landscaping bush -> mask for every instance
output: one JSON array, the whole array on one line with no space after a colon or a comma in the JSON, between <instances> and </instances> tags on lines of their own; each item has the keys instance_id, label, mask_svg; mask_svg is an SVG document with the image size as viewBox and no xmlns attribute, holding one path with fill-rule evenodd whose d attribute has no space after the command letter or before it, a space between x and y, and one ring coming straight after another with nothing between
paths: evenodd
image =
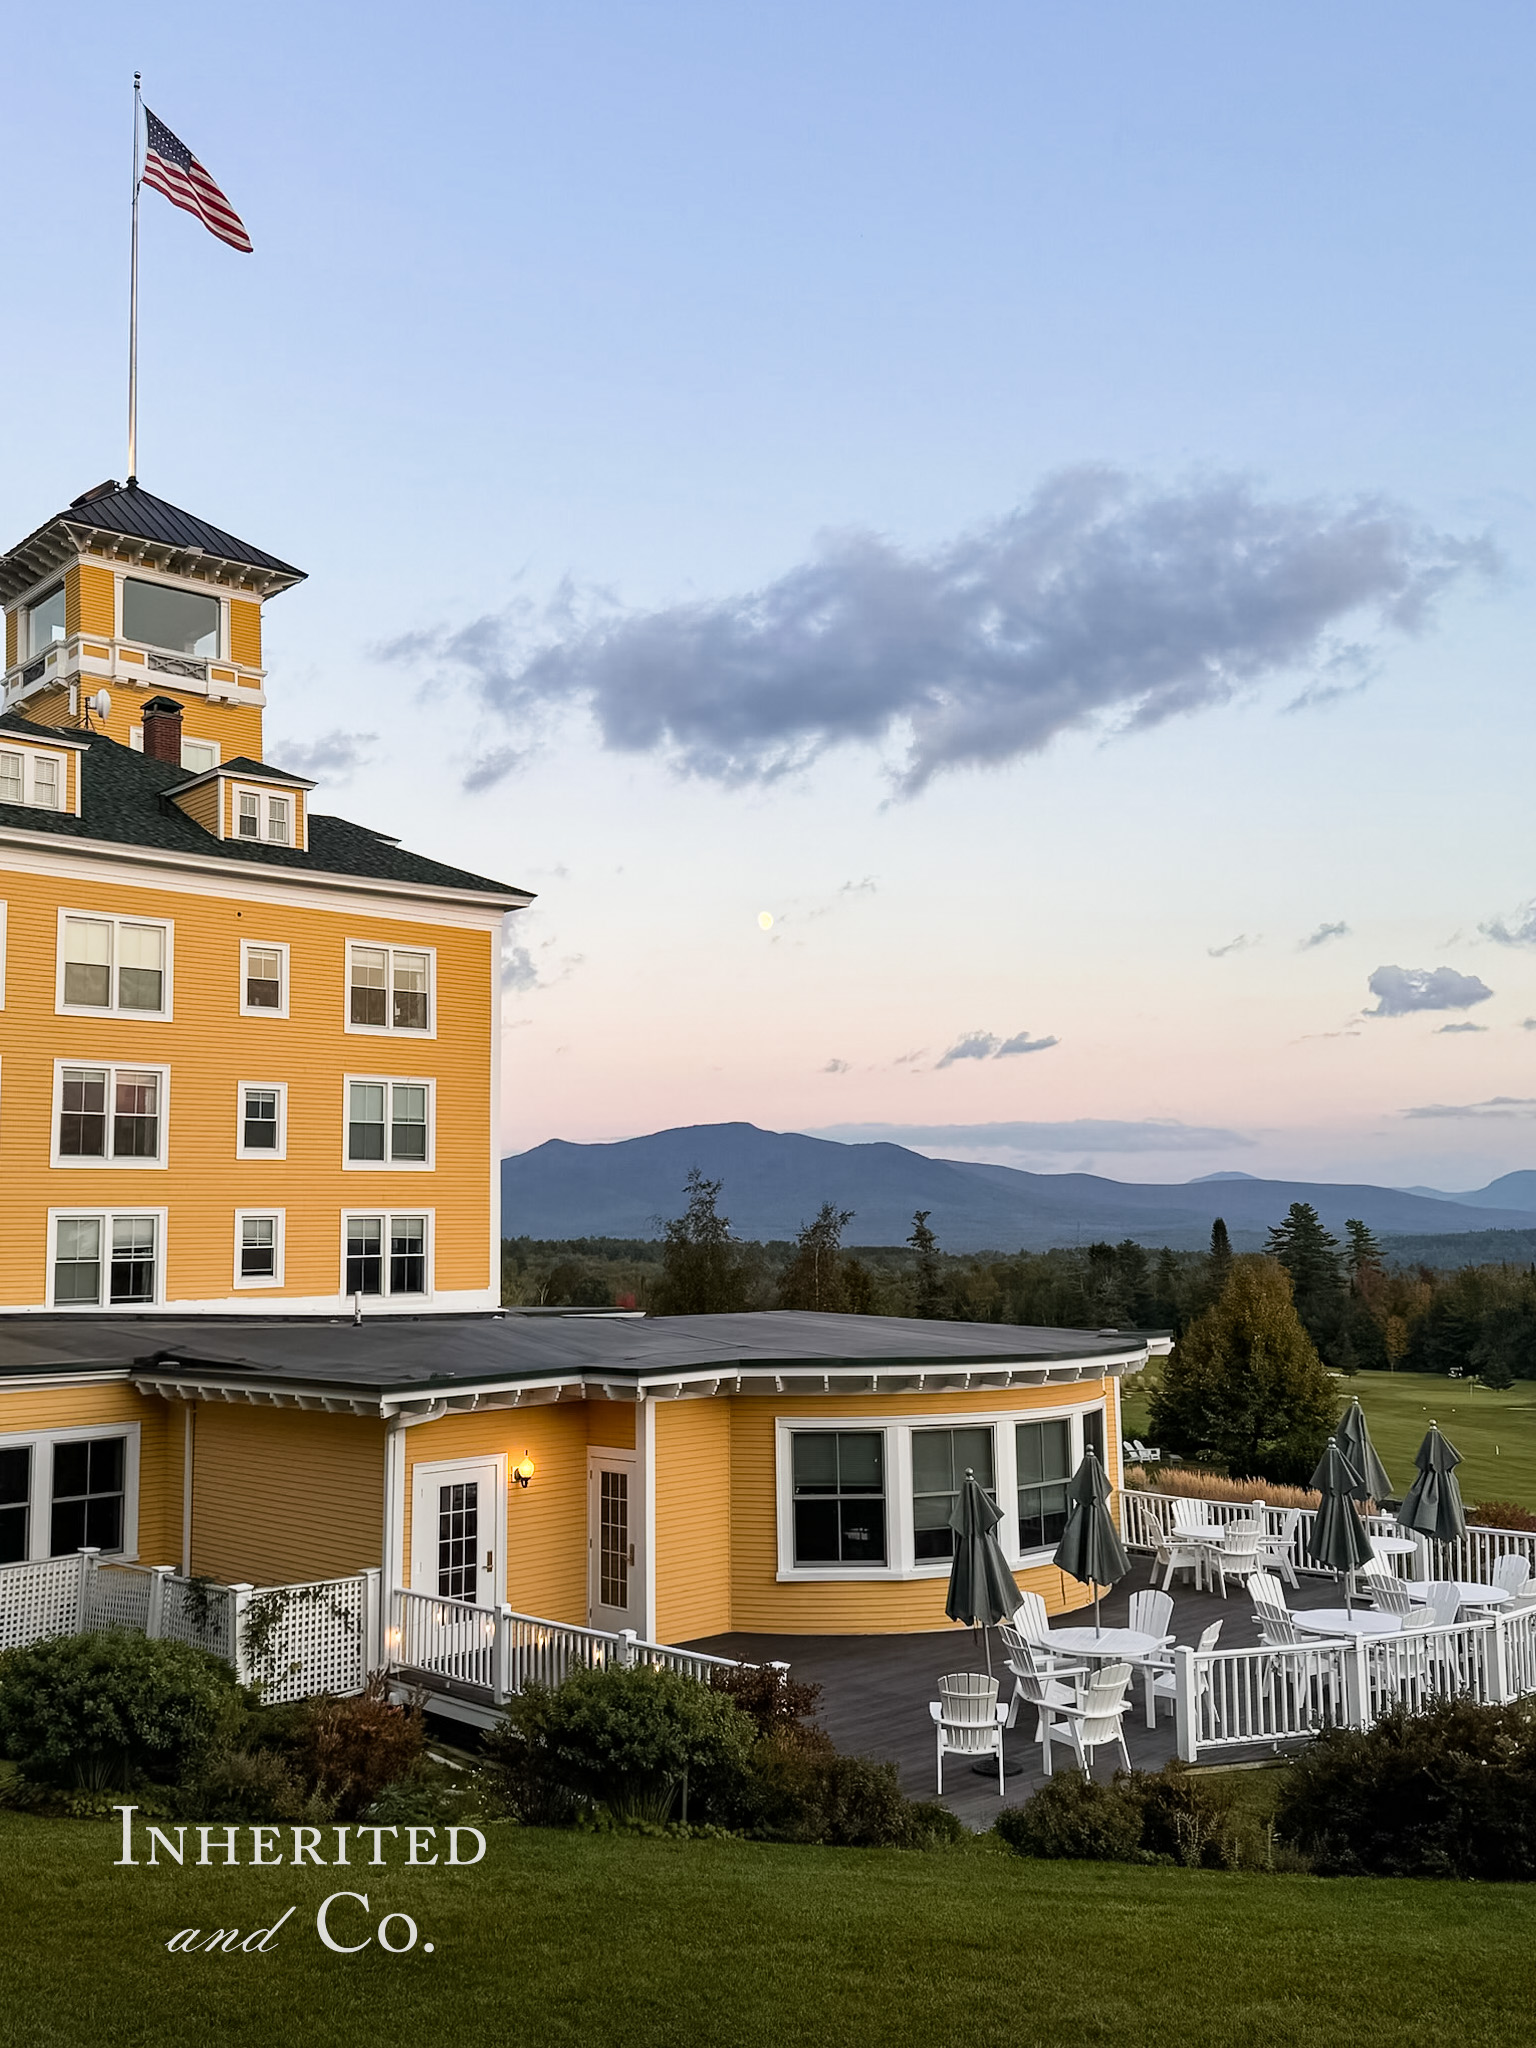
<instances>
[{"instance_id":1,"label":"landscaping bush","mask_svg":"<svg viewBox=\"0 0 1536 2048\"><path fill-rule=\"evenodd\" d=\"M910 1802L901 1794L897 1766L838 1753L820 1730L788 1729L763 1739L752 1751L749 1832L760 1838L792 1843L845 1847L945 1847L967 1832L943 1806Z\"/></svg>"},{"instance_id":2,"label":"landscaping bush","mask_svg":"<svg viewBox=\"0 0 1536 2048\"><path fill-rule=\"evenodd\" d=\"M1232 1779L1193 1772L1176 1759L1157 1772L1117 1773L1112 1783L1100 1783L1073 1770L1055 1776L1020 1808L1006 1810L995 1824L998 1835L1020 1855L1042 1858L1176 1863L1184 1867L1241 1870L1310 1867L1287 1846L1276 1847L1273 1829L1241 1800Z\"/></svg>"},{"instance_id":3,"label":"landscaping bush","mask_svg":"<svg viewBox=\"0 0 1536 2048\"><path fill-rule=\"evenodd\" d=\"M1466 1510L1465 1519L1470 1524L1536 1534L1536 1515L1526 1508L1512 1503L1495 1501L1482 1503Z\"/></svg>"},{"instance_id":4,"label":"landscaping bush","mask_svg":"<svg viewBox=\"0 0 1536 2048\"><path fill-rule=\"evenodd\" d=\"M176 1782L243 1714L247 1697L228 1665L214 1655L174 1641L149 1640L126 1631L56 1638L0 1654L0 1749L35 1783L61 1788L130 1788L141 1778L160 1783Z\"/></svg>"},{"instance_id":5,"label":"landscaping bush","mask_svg":"<svg viewBox=\"0 0 1536 2048\"><path fill-rule=\"evenodd\" d=\"M664 1669L640 1666L576 1672L554 1690L531 1686L509 1705L503 1730L487 1747L513 1803L531 1820L527 1803L546 1812L581 1801L603 1805L617 1821L660 1823L671 1818L674 1804L695 1821L718 1819L735 1804L755 1733L753 1721L728 1699L695 1680Z\"/></svg>"},{"instance_id":6,"label":"landscaping bush","mask_svg":"<svg viewBox=\"0 0 1536 2048\"><path fill-rule=\"evenodd\" d=\"M1521 1880L1536 1878L1536 1699L1491 1707L1463 1698L1443 1701L1418 1716L1394 1710L1366 1732L1329 1731L1301 1755L1290 1773L1276 1814L1276 1825L1326 1874Z\"/></svg>"},{"instance_id":7,"label":"landscaping bush","mask_svg":"<svg viewBox=\"0 0 1536 2048\"><path fill-rule=\"evenodd\" d=\"M329 1820L333 1809L307 1791L288 1759L278 1752L221 1745L205 1753L183 1781L178 1807L187 1819L219 1823L322 1822Z\"/></svg>"},{"instance_id":8,"label":"landscaping bush","mask_svg":"<svg viewBox=\"0 0 1536 2048\"><path fill-rule=\"evenodd\" d=\"M1051 1859L1141 1861L1142 1803L1122 1773L1107 1785L1072 1770L1054 1776L1021 1807L1005 1809L995 1824L995 1831L1012 1850L1023 1856Z\"/></svg>"},{"instance_id":9,"label":"landscaping bush","mask_svg":"<svg viewBox=\"0 0 1536 2048\"><path fill-rule=\"evenodd\" d=\"M747 1664L714 1668L709 1681L712 1690L725 1696L751 1718L761 1738L789 1731L804 1735L811 1732L809 1725L823 1691L819 1684L792 1681L783 1669Z\"/></svg>"},{"instance_id":10,"label":"landscaping bush","mask_svg":"<svg viewBox=\"0 0 1536 2048\"><path fill-rule=\"evenodd\" d=\"M362 1693L350 1698L317 1697L305 1703L295 1720L287 1750L292 1767L311 1795L325 1802L329 1812L344 1821L358 1818L388 1787L410 1776L422 1762L426 1728L420 1705L392 1705L386 1676L375 1672Z\"/></svg>"}]
</instances>

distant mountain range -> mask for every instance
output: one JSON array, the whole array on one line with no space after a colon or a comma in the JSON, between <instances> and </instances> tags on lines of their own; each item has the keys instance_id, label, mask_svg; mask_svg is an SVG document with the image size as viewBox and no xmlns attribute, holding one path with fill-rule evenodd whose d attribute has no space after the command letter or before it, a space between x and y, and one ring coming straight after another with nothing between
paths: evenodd
<instances>
[{"instance_id":1,"label":"distant mountain range","mask_svg":"<svg viewBox=\"0 0 1536 2048\"><path fill-rule=\"evenodd\" d=\"M1476 1193L1265 1180L1244 1175L1214 1176L1173 1186L1124 1183L1087 1173L1039 1174L998 1166L931 1158L892 1143L846 1144L733 1123L683 1127L606 1145L553 1140L502 1161L503 1233L553 1239L593 1236L655 1238L663 1220L681 1213L685 1175L695 1166L724 1185L721 1205L738 1237L788 1240L827 1201L855 1213L844 1240L853 1245L895 1245L907 1239L915 1209L926 1209L943 1248L954 1251L1038 1249L1126 1237L1183 1250L1205 1246L1213 1219L1223 1217L1238 1249L1257 1249L1293 1201L1310 1201L1327 1227L1341 1236L1346 1218L1361 1218L1378 1235L1433 1235L1531 1227L1536 1213L1536 1171L1507 1174Z\"/></svg>"}]
</instances>

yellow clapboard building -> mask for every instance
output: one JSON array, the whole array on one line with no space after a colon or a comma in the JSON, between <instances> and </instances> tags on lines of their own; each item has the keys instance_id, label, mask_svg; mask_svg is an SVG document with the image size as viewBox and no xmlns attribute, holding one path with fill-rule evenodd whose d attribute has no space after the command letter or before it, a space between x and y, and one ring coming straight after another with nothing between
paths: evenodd
<instances>
[{"instance_id":1,"label":"yellow clapboard building","mask_svg":"<svg viewBox=\"0 0 1536 2048\"><path fill-rule=\"evenodd\" d=\"M137 487L88 492L0 558L7 632L0 775L0 1570L78 1551L263 1587L376 1569L385 1589L679 1642L727 1633L861 1633L941 1627L957 1485L973 1469L1004 1512L999 1534L1018 1580L1060 1610L1087 1597L1050 1564L1071 1473L1090 1446L1119 1483L1118 1382L1146 1362L1144 1337L796 1314L688 1318L501 1312L499 1290L500 935L528 892L407 852L395 837L333 816L311 780L265 758L262 613L302 572Z\"/></svg>"}]
</instances>

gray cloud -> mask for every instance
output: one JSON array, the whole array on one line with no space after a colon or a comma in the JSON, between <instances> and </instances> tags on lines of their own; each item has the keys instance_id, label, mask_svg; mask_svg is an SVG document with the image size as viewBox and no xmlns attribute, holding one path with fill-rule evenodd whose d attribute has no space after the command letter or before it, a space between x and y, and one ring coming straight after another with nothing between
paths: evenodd
<instances>
[{"instance_id":1,"label":"gray cloud","mask_svg":"<svg viewBox=\"0 0 1536 2048\"><path fill-rule=\"evenodd\" d=\"M1529 1031L1536 1031L1536 1016L1522 1020L1520 1028Z\"/></svg>"},{"instance_id":2,"label":"gray cloud","mask_svg":"<svg viewBox=\"0 0 1536 2048\"><path fill-rule=\"evenodd\" d=\"M1323 945L1332 939L1349 935L1350 929L1346 922L1322 923L1306 938L1299 943L1298 950L1311 950Z\"/></svg>"},{"instance_id":3,"label":"gray cloud","mask_svg":"<svg viewBox=\"0 0 1536 2048\"><path fill-rule=\"evenodd\" d=\"M528 750L508 746L492 750L477 757L461 779L461 786L466 794L476 794L498 784L525 761Z\"/></svg>"},{"instance_id":4,"label":"gray cloud","mask_svg":"<svg viewBox=\"0 0 1536 2048\"><path fill-rule=\"evenodd\" d=\"M1258 942L1257 938L1244 933L1238 935L1221 946L1207 948L1208 957L1215 959L1223 958L1249 948Z\"/></svg>"},{"instance_id":5,"label":"gray cloud","mask_svg":"<svg viewBox=\"0 0 1536 2048\"><path fill-rule=\"evenodd\" d=\"M872 1123L841 1124L818 1129L810 1134L847 1143L888 1142L912 1146L963 1146L967 1148L1056 1153L1108 1153L1205 1152L1252 1145L1254 1141L1228 1129L1189 1126L1177 1121L1077 1119L1057 1122L1002 1122L971 1124L918 1124Z\"/></svg>"},{"instance_id":6,"label":"gray cloud","mask_svg":"<svg viewBox=\"0 0 1536 2048\"><path fill-rule=\"evenodd\" d=\"M1006 1040L1001 1040L994 1034L980 1030L967 1033L946 1050L935 1064L939 1070L961 1061L1003 1058L1036 1052L1056 1046L1060 1042L1054 1035L1032 1040L1027 1032L1021 1032Z\"/></svg>"},{"instance_id":7,"label":"gray cloud","mask_svg":"<svg viewBox=\"0 0 1536 2048\"><path fill-rule=\"evenodd\" d=\"M906 749L898 783L909 794L946 769L999 764L1043 749L1060 733L1086 727L1133 729L1226 702L1242 687L1300 668L1322 673L1324 688L1363 659L1360 642L1340 640L1346 621L1413 634L1428 625L1438 596L1470 572L1493 573L1499 561L1489 541L1437 533L1404 508L1373 498L1346 503L1265 498L1246 480L1219 477L1161 489L1105 467L1081 467L1050 477L1024 506L926 552L908 552L869 532L830 535L806 562L758 589L649 612L625 611L610 595L562 586L543 609L526 600L458 627L404 635L381 650L385 658L456 673L523 732L538 712L585 705L612 750L665 753L682 771L728 783L770 779L803 767L839 743L898 744Z\"/></svg>"},{"instance_id":8,"label":"gray cloud","mask_svg":"<svg viewBox=\"0 0 1536 2048\"><path fill-rule=\"evenodd\" d=\"M1499 919L1490 920L1479 927L1483 935L1503 945L1536 945L1536 900L1523 905L1512 926Z\"/></svg>"},{"instance_id":9,"label":"gray cloud","mask_svg":"<svg viewBox=\"0 0 1536 2048\"><path fill-rule=\"evenodd\" d=\"M1434 1035L1454 1035L1470 1033L1485 1033L1491 1028L1468 1021L1439 1026Z\"/></svg>"},{"instance_id":10,"label":"gray cloud","mask_svg":"<svg viewBox=\"0 0 1536 2048\"><path fill-rule=\"evenodd\" d=\"M337 729L308 742L279 740L266 750L270 762L302 776L341 782L370 760L379 735L373 732L350 733Z\"/></svg>"},{"instance_id":11,"label":"gray cloud","mask_svg":"<svg viewBox=\"0 0 1536 2048\"><path fill-rule=\"evenodd\" d=\"M842 1059L834 1058L828 1060L822 1070L826 1074L842 1074L850 1071L850 1063Z\"/></svg>"},{"instance_id":12,"label":"gray cloud","mask_svg":"<svg viewBox=\"0 0 1536 2048\"><path fill-rule=\"evenodd\" d=\"M1398 1016L1430 1011L1466 1009L1491 997L1494 992L1478 977L1461 974L1447 967L1408 969L1389 964L1373 971L1367 987L1378 999L1376 1006L1363 1013L1368 1016Z\"/></svg>"},{"instance_id":13,"label":"gray cloud","mask_svg":"<svg viewBox=\"0 0 1536 2048\"><path fill-rule=\"evenodd\" d=\"M530 951L526 946L518 945L503 949L501 975L503 988L518 992L530 991L540 985L540 976Z\"/></svg>"},{"instance_id":14,"label":"gray cloud","mask_svg":"<svg viewBox=\"0 0 1536 2048\"><path fill-rule=\"evenodd\" d=\"M1401 1113L1408 1119L1442 1119L1505 1120L1536 1116L1536 1098L1495 1097L1477 1103L1461 1105L1433 1104L1409 1108Z\"/></svg>"}]
</instances>

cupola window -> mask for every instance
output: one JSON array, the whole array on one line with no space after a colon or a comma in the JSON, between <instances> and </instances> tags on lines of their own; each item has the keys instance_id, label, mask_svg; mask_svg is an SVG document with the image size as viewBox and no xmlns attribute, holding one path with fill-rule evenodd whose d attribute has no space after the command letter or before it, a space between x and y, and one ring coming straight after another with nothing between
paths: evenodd
<instances>
[{"instance_id":1,"label":"cupola window","mask_svg":"<svg viewBox=\"0 0 1536 2048\"><path fill-rule=\"evenodd\" d=\"M64 586L60 583L28 608L28 652L34 656L66 638L66 603Z\"/></svg>"},{"instance_id":2,"label":"cupola window","mask_svg":"<svg viewBox=\"0 0 1536 2048\"><path fill-rule=\"evenodd\" d=\"M175 653L217 657L220 652L220 603L216 597L131 577L123 580L122 627L124 638Z\"/></svg>"}]
</instances>

